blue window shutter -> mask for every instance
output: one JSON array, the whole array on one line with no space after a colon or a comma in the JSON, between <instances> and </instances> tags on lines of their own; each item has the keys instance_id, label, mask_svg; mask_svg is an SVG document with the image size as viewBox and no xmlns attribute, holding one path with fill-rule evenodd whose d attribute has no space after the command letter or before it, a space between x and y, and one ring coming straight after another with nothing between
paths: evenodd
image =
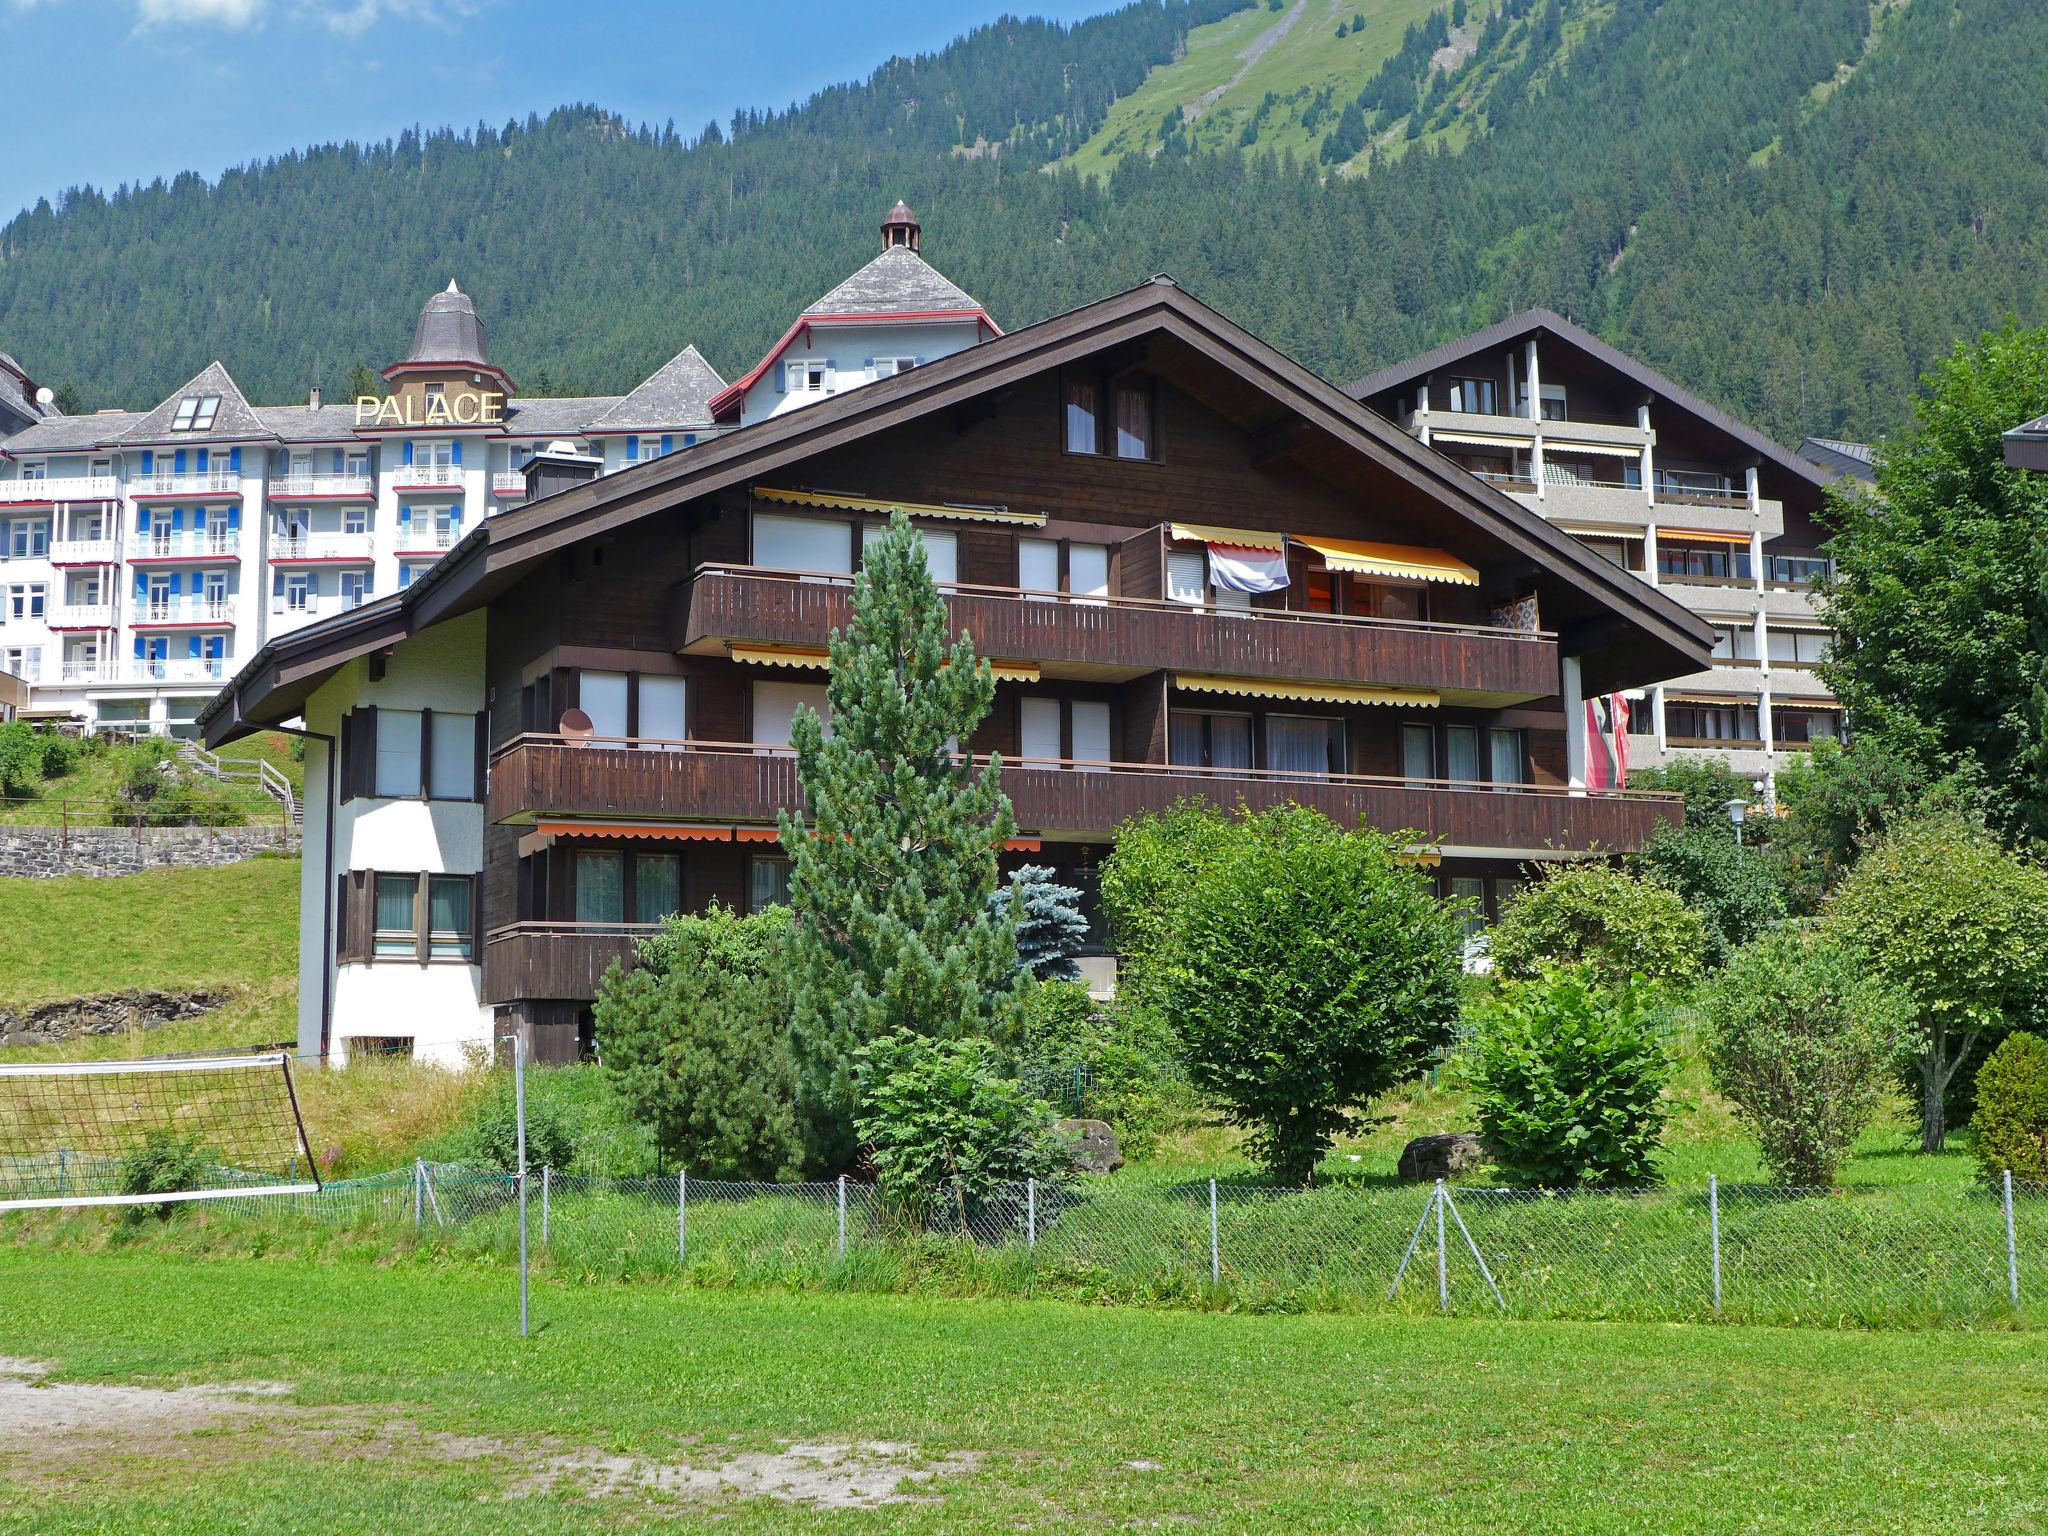
<instances>
[{"instance_id":1,"label":"blue window shutter","mask_svg":"<svg viewBox=\"0 0 2048 1536\"><path fill-rule=\"evenodd\" d=\"M776 393L783 394L787 392L788 369L785 363L778 361L774 366L775 383Z\"/></svg>"},{"instance_id":2,"label":"blue window shutter","mask_svg":"<svg viewBox=\"0 0 2048 1536\"><path fill-rule=\"evenodd\" d=\"M230 531L239 530L241 517L241 510L239 505L230 505L227 514L227 525Z\"/></svg>"},{"instance_id":3,"label":"blue window shutter","mask_svg":"<svg viewBox=\"0 0 2048 1536\"><path fill-rule=\"evenodd\" d=\"M683 439L685 447L694 446L697 441L697 434L693 433L685 433Z\"/></svg>"},{"instance_id":4,"label":"blue window shutter","mask_svg":"<svg viewBox=\"0 0 2048 1536\"><path fill-rule=\"evenodd\" d=\"M174 533L182 532L184 525L184 512L182 508L172 508L172 529Z\"/></svg>"},{"instance_id":5,"label":"blue window shutter","mask_svg":"<svg viewBox=\"0 0 2048 1536\"><path fill-rule=\"evenodd\" d=\"M399 574L399 589L403 590L409 587L413 578L414 570L411 565L407 564L401 566Z\"/></svg>"},{"instance_id":6,"label":"blue window shutter","mask_svg":"<svg viewBox=\"0 0 2048 1536\"><path fill-rule=\"evenodd\" d=\"M914 360L913 366L918 367L922 367L926 365L927 359L923 356L917 356Z\"/></svg>"},{"instance_id":7,"label":"blue window shutter","mask_svg":"<svg viewBox=\"0 0 2048 1536\"><path fill-rule=\"evenodd\" d=\"M414 462L414 444L412 440L405 440L402 444L402 461L404 465L411 466Z\"/></svg>"},{"instance_id":8,"label":"blue window shutter","mask_svg":"<svg viewBox=\"0 0 2048 1536\"><path fill-rule=\"evenodd\" d=\"M412 509L409 504L401 503L398 510L398 519L401 532L408 532L410 528Z\"/></svg>"},{"instance_id":9,"label":"blue window shutter","mask_svg":"<svg viewBox=\"0 0 2048 1536\"><path fill-rule=\"evenodd\" d=\"M279 598L283 596L285 588L285 574L281 571L274 571L273 576L273 596Z\"/></svg>"},{"instance_id":10,"label":"blue window shutter","mask_svg":"<svg viewBox=\"0 0 2048 1536\"><path fill-rule=\"evenodd\" d=\"M241 468L241 451L240 447L230 448L229 459L229 467L231 471L239 473Z\"/></svg>"},{"instance_id":11,"label":"blue window shutter","mask_svg":"<svg viewBox=\"0 0 2048 1536\"><path fill-rule=\"evenodd\" d=\"M188 637L188 658L197 660L201 657L201 639L199 635L193 634Z\"/></svg>"},{"instance_id":12,"label":"blue window shutter","mask_svg":"<svg viewBox=\"0 0 2048 1536\"><path fill-rule=\"evenodd\" d=\"M153 452L145 450L141 456L141 473L146 476L154 473L154 457Z\"/></svg>"},{"instance_id":13,"label":"blue window shutter","mask_svg":"<svg viewBox=\"0 0 2048 1536\"><path fill-rule=\"evenodd\" d=\"M151 527L151 509L145 506L138 509L137 522L138 532L145 533L149 532Z\"/></svg>"},{"instance_id":14,"label":"blue window shutter","mask_svg":"<svg viewBox=\"0 0 2048 1536\"><path fill-rule=\"evenodd\" d=\"M138 601L146 599L148 587L147 573L141 569L137 569L134 574L134 586L135 596Z\"/></svg>"},{"instance_id":15,"label":"blue window shutter","mask_svg":"<svg viewBox=\"0 0 2048 1536\"><path fill-rule=\"evenodd\" d=\"M629 435L626 440L626 447L625 458L628 463L637 462L639 441L637 435Z\"/></svg>"},{"instance_id":16,"label":"blue window shutter","mask_svg":"<svg viewBox=\"0 0 2048 1536\"><path fill-rule=\"evenodd\" d=\"M145 649L145 641L143 636L137 634L133 639L133 652L135 659L140 660L144 659Z\"/></svg>"},{"instance_id":17,"label":"blue window shutter","mask_svg":"<svg viewBox=\"0 0 2048 1536\"><path fill-rule=\"evenodd\" d=\"M205 474L209 467L209 450L203 447L197 450L197 456L196 469L198 473Z\"/></svg>"},{"instance_id":18,"label":"blue window shutter","mask_svg":"<svg viewBox=\"0 0 2048 1536\"><path fill-rule=\"evenodd\" d=\"M179 449L174 452L174 472L181 475L187 472L187 450Z\"/></svg>"},{"instance_id":19,"label":"blue window shutter","mask_svg":"<svg viewBox=\"0 0 2048 1536\"><path fill-rule=\"evenodd\" d=\"M181 595L182 581L180 572L172 571L169 576L169 594L174 599Z\"/></svg>"},{"instance_id":20,"label":"blue window shutter","mask_svg":"<svg viewBox=\"0 0 2048 1536\"><path fill-rule=\"evenodd\" d=\"M336 447L331 454L331 472L338 475L344 471L344 451Z\"/></svg>"},{"instance_id":21,"label":"blue window shutter","mask_svg":"<svg viewBox=\"0 0 2048 1536\"><path fill-rule=\"evenodd\" d=\"M203 533L207 528L209 521L209 510L204 504L194 508L194 527L196 531Z\"/></svg>"},{"instance_id":22,"label":"blue window shutter","mask_svg":"<svg viewBox=\"0 0 2048 1536\"><path fill-rule=\"evenodd\" d=\"M865 371L872 372L875 365L875 359L871 357L864 359L863 367Z\"/></svg>"},{"instance_id":23,"label":"blue window shutter","mask_svg":"<svg viewBox=\"0 0 2048 1536\"><path fill-rule=\"evenodd\" d=\"M463 463L462 453L462 444L460 440L456 440L451 443L451 465L458 467Z\"/></svg>"},{"instance_id":24,"label":"blue window shutter","mask_svg":"<svg viewBox=\"0 0 2048 1536\"><path fill-rule=\"evenodd\" d=\"M362 594L365 599L369 597L373 589L374 581L374 570L364 570L362 577Z\"/></svg>"},{"instance_id":25,"label":"blue window shutter","mask_svg":"<svg viewBox=\"0 0 2048 1536\"><path fill-rule=\"evenodd\" d=\"M661 452L664 457L673 452L674 442L672 434L663 434L661 438Z\"/></svg>"}]
</instances>

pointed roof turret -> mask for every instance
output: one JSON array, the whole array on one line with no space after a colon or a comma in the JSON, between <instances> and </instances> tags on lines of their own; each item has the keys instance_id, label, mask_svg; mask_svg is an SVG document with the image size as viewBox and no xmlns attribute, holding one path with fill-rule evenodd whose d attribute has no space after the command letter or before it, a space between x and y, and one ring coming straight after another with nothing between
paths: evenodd
<instances>
[{"instance_id":1,"label":"pointed roof turret","mask_svg":"<svg viewBox=\"0 0 2048 1536\"><path fill-rule=\"evenodd\" d=\"M276 435L263 424L224 365L216 360L120 435L122 443L174 443L186 441L271 439Z\"/></svg>"},{"instance_id":2,"label":"pointed roof turret","mask_svg":"<svg viewBox=\"0 0 2048 1536\"><path fill-rule=\"evenodd\" d=\"M921 226L906 202L899 199L888 213L880 226L884 248L905 247L914 252L920 249L921 241Z\"/></svg>"},{"instance_id":3,"label":"pointed roof turret","mask_svg":"<svg viewBox=\"0 0 2048 1536\"><path fill-rule=\"evenodd\" d=\"M419 315L411 348L403 359L382 371L387 379L406 371L464 368L493 374L510 392L510 379L490 362L484 328L473 300L451 279L446 288L430 296Z\"/></svg>"}]
</instances>

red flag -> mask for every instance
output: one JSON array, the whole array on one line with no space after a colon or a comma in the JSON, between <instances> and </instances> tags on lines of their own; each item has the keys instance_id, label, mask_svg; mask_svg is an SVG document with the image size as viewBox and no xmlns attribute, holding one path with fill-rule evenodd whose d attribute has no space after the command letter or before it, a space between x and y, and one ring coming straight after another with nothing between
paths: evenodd
<instances>
[{"instance_id":1,"label":"red flag","mask_svg":"<svg viewBox=\"0 0 2048 1536\"><path fill-rule=\"evenodd\" d=\"M1585 720L1585 783L1588 788L1601 789L1609 787L1608 744L1601 721L1598 700L1588 699L1584 702Z\"/></svg>"},{"instance_id":2,"label":"red flag","mask_svg":"<svg viewBox=\"0 0 2048 1536\"><path fill-rule=\"evenodd\" d=\"M1627 787L1630 753L1628 737L1631 718L1631 707L1625 696L1618 693L1611 696L1611 704L1614 722L1614 758L1616 770L1613 788L1623 789Z\"/></svg>"}]
</instances>

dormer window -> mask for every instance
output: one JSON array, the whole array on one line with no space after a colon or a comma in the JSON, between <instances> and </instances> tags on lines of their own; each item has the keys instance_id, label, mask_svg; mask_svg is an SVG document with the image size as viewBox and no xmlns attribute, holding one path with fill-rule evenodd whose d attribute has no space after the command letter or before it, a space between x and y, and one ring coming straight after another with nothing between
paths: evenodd
<instances>
[{"instance_id":1,"label":"dormer window","mask_svg":"<svg viewBox=\"0 0 2048 1536\"><path fill-rule=\"evenodd\" d=\"M212 429L217 415L221 397L217 395L186 396L180 401L171 429L175 432L204 432Z\"/></svg>"},{"instance_id":2,"label":"dormer window","mask_svg":"<svg viewBox=\"0 0 2048 1536\"><path fill-rule=\"evenodd\" d=\"M824 360L801 360L787 363L787 388L790 393L826 393L831 391L834 370L829 362Z\"/></svg>"}]
</instances>

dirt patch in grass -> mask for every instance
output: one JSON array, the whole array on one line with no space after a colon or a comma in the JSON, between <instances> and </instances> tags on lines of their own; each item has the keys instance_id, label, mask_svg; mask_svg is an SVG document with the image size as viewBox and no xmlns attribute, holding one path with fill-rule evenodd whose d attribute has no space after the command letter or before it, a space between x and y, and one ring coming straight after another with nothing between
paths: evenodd
<instances>
[{"instance_id":1,"label":"dirt patch in grass","mask_svg":"<svg viewBox=\"0 0 2048 1536\"><path fill-rule=\"evenodd\" d=\"M775 1450L718 1455L716 1447L701 1447L685 1461L599 1452L555 1441L511 1443L493 1437L425 1432L400 1417L357 1406L315 1409L281 1402L292 1386L273 1382L205 1384L168 1388L115 1384L48 1382L46 1366L0 1356L0 1473L54 1490L87 1478L103 1487L110 1473L132 1472L138 1480L184 1480L255 1454L402 1461L411 1466L501 1463L505 1497L552 1493L591 1498L656 1496L696 1504L757 1497L822 1509L866 1509L911 1500L934 1479L971 1472L981 1457L972 1451L926 1459L904 1442L779 1443Z\"/></svg>"}]
</instances>

